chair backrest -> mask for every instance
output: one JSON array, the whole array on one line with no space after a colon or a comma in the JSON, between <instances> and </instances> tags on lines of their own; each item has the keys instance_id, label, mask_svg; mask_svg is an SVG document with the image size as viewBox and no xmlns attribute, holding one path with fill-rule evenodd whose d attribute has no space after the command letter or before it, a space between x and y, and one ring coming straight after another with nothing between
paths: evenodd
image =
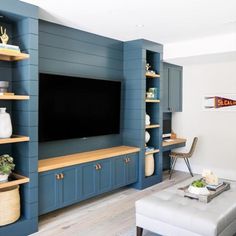
<instances>
[{"instance_id":1,"label":"chair backrest","mask_svg":"<svg viewBox=\"0 0 236 236\"><path fill-rule=\"evenodd\" d=\"M193 154L195 150L198 139L198 137L194 137L190 150L188 154L188 155L190 158Z\"/></svg>"}]
</instances>

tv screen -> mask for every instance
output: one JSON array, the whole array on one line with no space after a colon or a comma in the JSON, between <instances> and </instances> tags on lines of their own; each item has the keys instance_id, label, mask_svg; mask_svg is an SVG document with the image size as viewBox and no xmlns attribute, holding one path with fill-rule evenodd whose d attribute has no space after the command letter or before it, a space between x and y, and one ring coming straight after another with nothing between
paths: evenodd
<instances>
[{"instance_id":1,"label":"tv screen","mask_svg":"<svg viewBox=\"0 0 236 236\"><path fill-rule=\"evenodd\" d=\"M39 77L39 142L77 138L81 138L101 135L116 134L120 132L120 112L121 82L117 81L110 81L58 75L46 74L41 73Z\"/></svg>"}]
</instances>

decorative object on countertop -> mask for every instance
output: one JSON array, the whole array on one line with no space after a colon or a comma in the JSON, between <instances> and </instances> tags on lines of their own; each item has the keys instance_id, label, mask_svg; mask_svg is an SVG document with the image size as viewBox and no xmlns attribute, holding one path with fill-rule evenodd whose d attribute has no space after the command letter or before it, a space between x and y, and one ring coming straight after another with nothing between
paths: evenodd
<instances>
[{"instance_id":1,"label":"decorative object on countertop","mask_svg":"<svg viewBox=\"0 0 236 236\"><path fill-rule=\"evenodd\" d=\"M12 125L10 115L6 112L6 108L0 107L0 138L10 138L12 134Z\"/></svg>"},{"instance_id":2,"label":"decorative object on countertop","mask_svg":"<svg viewBox=\"0 0 236 236\"><path fill-rule=\"evenodd\" d=\"M210 170L208 169L204 169L206 170L203 170L202 176L207 184L210 185L218 185L219 183L218 177Z\"/></svg>"},{"instance_id":3,"label":"decorative object on countertop","mask_svg":"<svg viewBox=\"0 0 236 236\"><path fill-rule=\"evenodd\" d=\"M0 81L0 95L2 93L6 93L7 91L9 86L9 82L7 81Z\"/></svg>"},{"instance_id":4,"label":"decorative object on countertop","mask_svg":"<svg viewBox=\"0 0 236 236\"><path fill-rule=\"evenodd\" d=\"M146 72L149 72L149 70L151 67L148 62L147 64L146 62Z\"/></svg>"},{"instance_id":5,"label":"decorative object on countertop","mask_svg":"<svg viewBox=\"0 0 236 236\"><path fill-rule=\"evenodd\" d=\"M0 189L0 226L2 226L10 224L18 220L20 216L20 202L19 185L15 186L6 188Z\"/></svg>"},{"instance_id":6,"label":"decorative object on countertop","mask_svg":"<svg viewBox=\"0 0 236 236\"><path fill-rule=\"evenodd\" d=\"M3 32L3 28L1 25L1 34L0 38L3 44L7 44L7 43L9 39L9 37L6 32L6 27Z\"/></svg>"},{"instance_id":7,"label":"decorative object on countertop","mask_svg":"<svg viewBox=\"0 0 236 236\"><path fill-rule=\"evenodd\" d=\"M157 88L149 88L148 92L152 94L152 98L155 99L159 98L157 96Z\"/></svg>"},{"instance_id":8,"label":"decorative object on countertop","mask_svg":"<svg viewBox=\"0 0 236 236\"><path fill-rule=\"evenodd\" d=\"M10 174L15 167L15 164L13 162L13 158L7 154L5 154L0 156L0 182L7 182L8 180L8 178Z\"/></svg>"},{"instance_id":9,"label":"decorative object on countertop","mask_svg":"<svg viewBox=\"0 0 236 236\"><path fill-rule=\"evenodd\" d=\"M145 125L150 125L150 117L146 112L145 121Z\"/></svg>"},{"instance_id":10,"label":"decorative object on countertop","mask_svg":"<svg viewBox=\"0 0 236 236\"><path fill-rule=\"evenodd\" d=\"M154 94L151 92L146 92L146 98L149 99L154 99Z\"/></svg>"},{"instance_id":11,"label":"decorative object on countertop","mask_svg":"<svg viewBox=\"0 0 236 236\"><path fill-rule=\"evenodd\" d=\"M175 134L173 130L171 130L171 134L170 138L172 139L176 139L177 137L176 132Z\"/></svg>"},{"instance_id":12,"label":"decorative object on countertop","mask_svg":"<svg viewBox=\"0 0 236 236\"><path fill-rule=\"evenodd\" d=\"M145 158L145 176L147 177L153 175L155 167L154 169L154 158L153 154L148 154L150 155L146 155Z\"/></svg>"},{"instance_id":13,"label":"decorative object on countertop","mask_svg":"<svg viewBox=\"0 0 236 236\"><path fill-rule=\"evenodd\" d=\"M148 143L150 139L150 135L149 132L145 131L145 143Z\"/></svg>"},{"instance_id":14,"label":"decorative object on countertop","mask_svg":"<svg viewBox=\"0 0 236 236\"><path fill-rule=\"evenodd\" d=\"M206 186L206 184L201 178L200 180L196 180L191 183L188 188L188 190L190 193L198 195L198 194L205 195L209 195L210 193Z\"/></svg>"}]
</instances>

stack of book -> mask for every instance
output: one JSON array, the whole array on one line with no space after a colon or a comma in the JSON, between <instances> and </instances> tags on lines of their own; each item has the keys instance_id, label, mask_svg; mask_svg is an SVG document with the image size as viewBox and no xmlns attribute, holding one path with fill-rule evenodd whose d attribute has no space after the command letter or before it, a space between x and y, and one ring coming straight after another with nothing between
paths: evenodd
<instances>
[{"instance_id":1,"label":"stack of book","mask_svg":"<svg viewBox=\"0 0 236 236\"><path fill-rule=\"evenodd\" d=\"M225 182L222 182L216 185L212 185L208 184L206 187L208 187L206 188L212 191L215 191L221 187L224 183Z\"/></svg>"},{"instance_id":2,"label":"stack of book","mask_svg":"<svg viewBox=\"0 0 236 236\"><path fill-rule=\"evenodd\" d=\"M7 44L0 43L0 51L12 52L19 53L20 53L20 49L19 46Z\"/></svg>"}]
</instances>

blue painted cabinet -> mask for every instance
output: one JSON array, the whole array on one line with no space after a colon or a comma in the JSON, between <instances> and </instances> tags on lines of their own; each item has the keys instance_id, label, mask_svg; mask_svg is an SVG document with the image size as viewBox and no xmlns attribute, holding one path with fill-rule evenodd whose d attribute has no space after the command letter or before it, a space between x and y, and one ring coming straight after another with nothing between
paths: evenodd
<instances>
[{"instance_id":1,"label":"blue painted cabinet","mask_svg":"<svg viewBox=\"0 0 236 236\"><path fill-rule=\"evenodd\" d=\"M113 187L116 188L127 185L133 183L137 181L137 172L138 154L131 154L127 155L119 156L113 159L113 167L114 171L113 176Z\"/></svg>"},{"instance_id":2,"label":"blue painted cabinet","mask_svg":"<svg viewBox=\"0 0 236 236\"><path fill-rule=\"evenodd\" d=\"M182 67L168 63L163 63L163 70L164 74L163 81L163 102L162 100L163 108L163 112L181 112L182 110Z\"/></svg>"},{"instance_id":3,"label":"blue painted cabinet","mask_svg":"<svg viewBox=\"0 0 236 236\"><path fill-rule=\"evenodd\" d=\"M72 204L77 201L77 196L78 194L76 180L77 182L77 171L76 167L70 167L66 168L50 171L44 172L39 174L39 215L44 214L62 207Z\"/></svg>"},{"instance_id":4,"label":"blue painted cabinet","mask_svg":"<svg viewBox=\"0 0 236 236\"><path fill-rule=\"evenodd\" d=\"M39 214L41 215L49 212L72 204L112 190L132 183L137 182L138 154L129 154L100 160L64 168L43 172L39 174Z\"/></svg>"}]
</instances>

